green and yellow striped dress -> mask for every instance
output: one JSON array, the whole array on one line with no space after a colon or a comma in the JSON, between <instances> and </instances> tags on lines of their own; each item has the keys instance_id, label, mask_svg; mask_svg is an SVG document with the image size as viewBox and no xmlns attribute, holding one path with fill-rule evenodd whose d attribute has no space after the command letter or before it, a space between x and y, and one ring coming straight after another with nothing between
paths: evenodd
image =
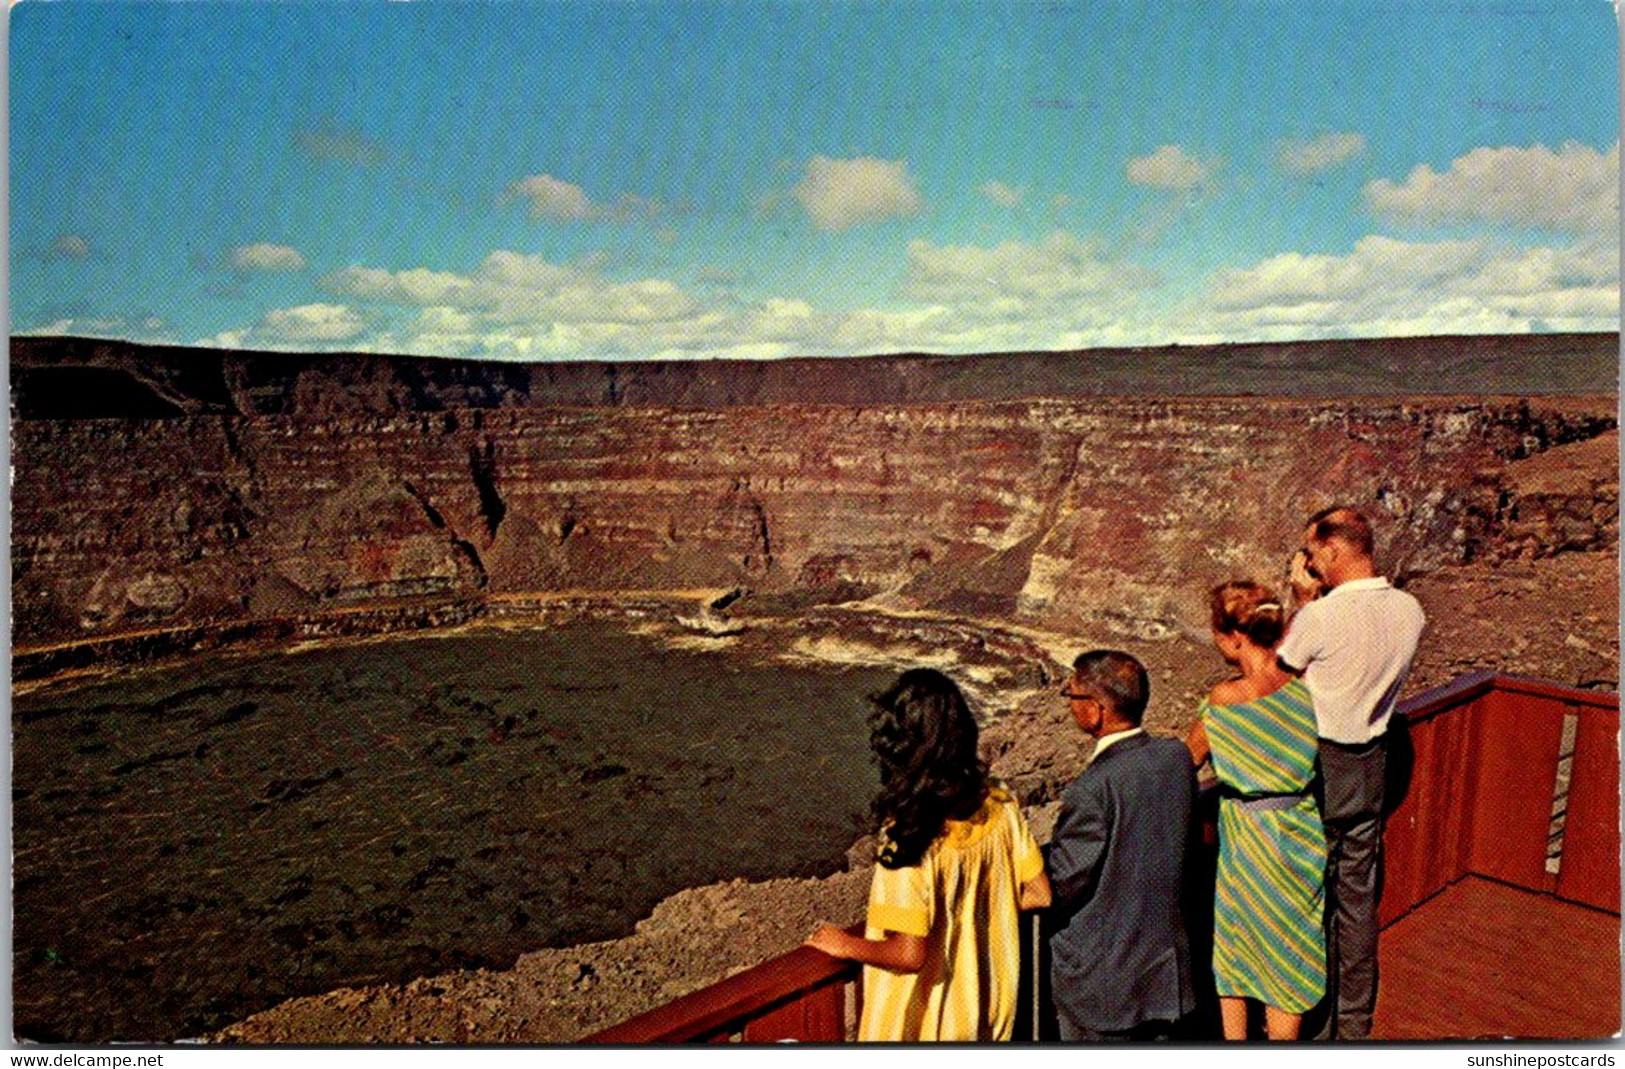
<instances>
[{"instance_id":1,"label":"green and yellow striped dress","mask_svg":"<svg viewBox=\"0 0 1625 1069\"><path fill-rule=\"evenodd\" d=\"M1222 785L1215 909L1214 970L1218 995L1253 998L1289 1012L1303 1012L1319 1002L1325 990L1326 950L1322 925L1327 851L1320 814L1310 791L1317 750L1316 725L1310 692L1301 680L1294 680L1273 694L1238 705L1216 706L1204 701L1201 709L1216 774Z\"/></svg>"}]
</instances>

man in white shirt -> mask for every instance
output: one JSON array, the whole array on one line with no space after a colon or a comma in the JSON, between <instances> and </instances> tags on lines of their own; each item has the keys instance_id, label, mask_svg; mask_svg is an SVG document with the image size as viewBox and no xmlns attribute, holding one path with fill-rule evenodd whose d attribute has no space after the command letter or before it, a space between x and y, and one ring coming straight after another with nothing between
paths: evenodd
<instances>
[{"instance_id":1,"label":"man in white shirt","mask_svg":"<svg viewBox=\"0 0 1625 1069\"><path fill-rule=\"evenodd\" d=\"M1303 537L1311 569L1325 585L1326 594L1301 608L1277 652L1282 668L1302 676L1313 697L1320 739L1319 756L1324 795L1322 814L1328 842L1328 992L1330 1013L1324 1038L1363 1039L1369 1036L1377 982L1377 912L1388 721L1409 670L1426 618L1417 600L1375 573L1371 525L1354 509L1335 506L1308 519Z\"/></svg>"}]
</instances>

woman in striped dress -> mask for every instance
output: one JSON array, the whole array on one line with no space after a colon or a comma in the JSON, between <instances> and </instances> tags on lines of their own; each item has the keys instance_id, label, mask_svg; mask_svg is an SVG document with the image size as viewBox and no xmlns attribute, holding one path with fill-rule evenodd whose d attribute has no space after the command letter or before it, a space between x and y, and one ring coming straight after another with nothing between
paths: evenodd
<instances>
[{"instance_id":1,"label":"woman in striped dress","mask_svg":"<svg viewBox=\"0 0 1625 1069\"><path fill-rule=\"evenodd\" d=\"M1304 1012L1320 1001L1325 991L1326 952L1323 926L1326 845L1318 807L1310 791L1317 749L1315 716L1307 687L1279 667L1274 650L1284 634L1286 617L1281 601L1259 583L1246 580L1222 584L1211 593L1211 620L1215 646L1240 675L1213 687L1187 740L1198 765L1210 756L1221 787L1213 965L1226 1040L1246 1039L1247 999L1263 1002L1269 1039L1296 1039Z\"/></svg>"}]
</instances>

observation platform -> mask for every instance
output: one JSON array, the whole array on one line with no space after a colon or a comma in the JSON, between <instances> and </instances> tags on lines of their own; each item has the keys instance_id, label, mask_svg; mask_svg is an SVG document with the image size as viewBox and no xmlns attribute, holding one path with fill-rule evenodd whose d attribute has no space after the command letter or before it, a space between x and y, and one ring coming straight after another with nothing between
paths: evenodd
<instances>
[{"instance_id":1,"label":"observation platform","mask_svg":"<svg viewBox=\"0 0 1625 1069\"><path fill-rule=\"evenodd\" d=\"M1389 1041L1591 1039L1610 1037L1621 1028L1619 717L1618 696L1481 671L1402 702L1390 730L1390 785L1397 803L1387 821L1379 957L1380 986L1372 1039ZM846 1042L853 1034L862 996L860 968L807 948L798 949L586 1038L585 1042L621 1044L696 1042ZM1047 957L1036 917L1026 925L1022 1005L1016 1041L1053 1041L1056 1031L1046 992ZM1219 1041L1216 1025L1198 1041Z\"/></svg>"}]
</instances>

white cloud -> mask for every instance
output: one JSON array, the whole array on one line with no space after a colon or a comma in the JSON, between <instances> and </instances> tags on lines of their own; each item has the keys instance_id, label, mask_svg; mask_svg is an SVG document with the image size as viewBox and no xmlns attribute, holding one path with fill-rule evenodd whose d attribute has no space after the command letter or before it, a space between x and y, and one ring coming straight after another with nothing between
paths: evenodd
<instances>
[{"instance_id":1,"label":"white cloud","mask_svg":"<svg viewBox=\"0 0 1625 1069\"><path fill-rule=\"evenodd\" d=\"M838 352L855 353L913 350L965 352L1078 347L1116 343L1130 328L1124 322L1144 295L1161 284L1155 272L1110 256L1100 242L1057 230L1036 243L1006 242L991 246L940 246L920 239L909 244L906 272L897 295L910 303L900 307L861 309L824 318L820 325Z\"/></svg>"},{"instance_id":2,"label":"white cloud","mask_svg":"<svg viewBox=\"0 0 1625 1069\"><path fill-rule=\"evenodd\" d=\"M1555 152L1548 148L1479 148L1457 159L1441 174L1421 165L1401 184L1379 179L1364 187L1368 205L1391 219L1432 223L1469 221L1573 231L1578 237L1569 245L1526 245L1495 237L1419 242L1369 235L1345 255L1283 253L1243 269L1220 272L1180 317L1193 334L1234 339L1276 340L1332 336L1387 336L1457 333L1514 333L1537 330L1608 331L1619 327L1618 144L1606 153L1572 143ZM1337 146L1330 142L1294 158L1299 166L1332 158Z\"/></svg>"},{"instance_id":3,"label":"white cloud","mask_svg":"<svg viewBox=\"0 0 1625 1069\"><path fill-rule=\"evenodd\" d=\"M452 307L479 312L489 323L591 322L627 325L652 323L692 314L697 302L670 281L653 278L618 283L606 277L597 264L559 265L540 257L499 250L492 253L468 276L419 268L397 272L354 266L324 278L322 286L339 295L403 305Z\"/></svg>"},{"instance_id":4,"label":"white cloud","mask_svg":"<svg viewBox=\"0 0 1625 1069\"><path fill-rule=\"evenodd\" d=\"M778 214L782 208L786 206L789 200L789 194L781 190L770 190L755 196L750 205L752 217L756 219L770 218Z\"/></svg>"},{"instance_id":5,"label":"white cloud","mask_svg":"<svg viewBox=\"0 0 1625 1069\"><path fill-rule=\"evenodd\" d=\"M166 343L176 341L167 322L160 317L149 314L63 317L42 325L16 331L20 335L103 337L145 342Z\"/></svg>"},{"instance_id":6,"label":"white cloud","mask_svg":"<svg viewBox=\"0 0 1625 1069\"><path fill-rule=\"evenodd\" d=\"M498 249L465 275L417 268L401 272L353 266L322 280L334 294L412 309L412 315L347 347L427 354L534 360L556 358L774 357L801 354L845 355L914 349L950 351L1081 346L1120 328L1120 312L1157 279L1143 268L1115 261L1096 243L1058 231L1037 244L1015 242L984 248L915 242L908 247L906 272L896 305L831 311L794 295L771 295L745 303L731 287L687 289L665 278L615 279L598 259L559 264L542 258ZM264 324L250 333L259 339L268 334Z\"/></svg>"},{"instance_id":7,"label":"white cloud","mask_svg":"<svg viewBox=\"0 0 1625 1069\"><path fill-rule=\"evenodd\" d=\"M257 243L234 247L228 257L232 267L239 270L288 271L302 271L306 266L305 258L295 249L289 246L266 243Z\"/></svg>"},{"instance_id":8,"label":"white cloud","mask_svg":"<svg viewBox=\"0 0 1625 1069\"><path fill-rule=\"evenodd\" d=\"M379 349L445 355L478 355L525 359L582 356L649 356L652 348L670 345L691 355L707 347L706 336L721 314L669 280L652 278L618 281L604 274L604 264L591 259L571 264L556 264L541 257L497 249L467 275L419 268L395 272L355 265L321 280L327 290L346 297L419 308L416 318L373 339L369 344Z\"/></svg>"},{"instance_id":9,"label":"white cloud","mask_svg":"<svg viewBox=\"0 0 1625 1069\"><path fill-rule=\"evenodd\" d=\"M878 222L889 218L914 216L925 204L909 178L905 160L890 161L869 157L841 160L816 155L808 163L801 179L791 191L819 230L840 231L860 224Z\"/></svg>"},{"instance_id":10,"label":"white cloud","mask_svg":"<svg viewBox=\"0 0 1625 1069\"><path fill-rule=\"evenodd\" d=\"M740 276L737 272L714 265L706 265L699 268L695 275L696 280L703 285L719 287L729 287L738 285L741 280Z\"/></svg>"},{"instance_id":11,"label":"white cloud","mask_svg":"<svg viewBox=\"0 0 1625 1069\"><path fill-rule=\"evenodd\" d=\"M227 330L208 337L200 338L193 342L194 346L204 348L214 348L228 350L242 350L250 347L249 340L250 330Z\"/></svg>"},{"instance_id":12,"label":"white cloud","mask_svg":"<svg viewBox=\"0 0 1625 1069\"><path fill-rule=\"evenodd\" d=\"M361 338L370 326L368 319L347 306L325 303L315 303L269 311L256 323L247 327L223 331L195 341L194 345L211 348L310 351L342 347L362 350L371 348L370 340Z\"/></svg>"},{"instance_id":13,"label":"white cloud","mask_svg":"<svg viewBox=\"0 0 1625 1069\"><path fill-rule=\"evenodd\" d=\"M1215 281L1214 302L1219 309L1249 308L1271 303L1351 299L1381 287L1434 285L1458 274L1484 256L1485 245L1481 242L1444 242L1428 244L1412 244L1376 236L1361 239L1350 256L1280 254L1247 269L1220 272Z\"/></svg>"},{"instance_id":14,"label":"white cloud","mask_svg":"<svg viewBox=\"0 0 1625 1069\"><path fill-rule=\"evenodd\" d=\"M21 333L31 335L115 336L126 327L126 321L118 317L65 317L21 332Z\"/></svg>"},{"instance_id":15,"label":"white cloud","mask_svg":"<svg viewBox=\"0 0 1625 1069\"><path fill-rule=\"evenodd\" d=\"M1018 188L1012 187L1000 181L994 180L981 185L978 190L995 203L1004 207L1013 207L1021 201L1024 195L1024 191Z\"/></svg>"},{"instance_id":16,"label":"white cloud","mask_svg":"<svg viewBox=\"0 0 1625 1069\"><path fill-rule=\"evenodd\" d=\"M1505 331L1618 329L1617 238L1593 235L1570 246L1521 247L1489 239L1417 242L1372 234L1344 254L1285 253L1215 275L1204 289L1171 308L1176 296L1157 273L1094 238L1057 230L1040 240L954 246L916 239L903 249L896 291L861 308L826 307L804 294L779 292L748 298L737 279L712 269L693 272L693 287L660 276L625 277L602 255L565 262L499 249L466 271L350 266L320 280L334 302L272 312L251 328L219 335L216 343L265 348L335 348L523 360L850 355L906 350L960 352L1079 348L1205 340L1284 340L1332 336Z\"/></svg>"},{"instance_id":17,"label":"white cloud","mask_svg":"<svg viewBox=\"0 0 1625 1069\"><path fill-rule=\"evenodd\" d=\"M1084 240L1059 229L1037 243L1007 242L991 247L965 246L937 246L923 240L912 241L908 248L908 268L902 292L910 298L937 302L984 302L1017 301L1025 305L1073 302L1081 299L1110 300L1157 285L1156 275L1142 268L1109 259L1098 241Z\"/></svg>"},{"instance_id":18,"label":"white cloud","mask_svg":"<svg viewBox=\"0 0 1625 1069\"><path fill-rule=\"evenodd\" d=\"M1332 336L1394 336L1412 334L1612 330L1618 328L1619 282L1617 254L1611 240L1601 239L1564 247L1519 247L1485 240L1412 243L1368 235L1346 256L1286 253L1244 269L1220 272L1205 295L1181 316L1191 332L1233 339L1277 340Z\"/></svg>"},{"instance_id":19,"label":"white cloud","mask_svg":"<svg viewBox=\"0 0 1625 1069\"><path fill-rule=\"evenodd\" d=\"M1188 190L1204 184L1210 177L1213 165L1192 157L1180 146L1166 143L1147 156L1129 160L1126 168L1128 177L1133 183L1168 190Z\"/></svg>"},{"instance_id":20,"label":"white cloud","mask_svg":"<svg viewBox=\"0 0 1625 1069\"><path fill-rule=\"evenodd\" d=\"M296 307L272 310L265 315L255 330L256 335L272 342L326 342L341 341L353 338L367 327L362 317L346 306L323 303L314 303Z\"/></svg>"},{"instance_id":21,"label":"white cloud","mask_svg":"<svg viewBox=\"0 0 1625 1069\"><path fill-rule=\"evenodd\" d=\"M1482 221L1583 232L1590 231L1617 233L1619 222L1619 143L1605 153L1586 145L1570 142L1555 151L1545 146L1478 148L1454 160L1443 174L1423 164L1416 167L1402 184L1379 178L1367 184L1363 193L1370 208L1391 218L1427 222Z\"/></svg>"},{"instance_id":22,"label":"white cloud","mask_svg":"<svg viewBox=\"0 0 1625 1069\"><path fill-rule=\"evenodd\" d=\"M316 129L295 131L294 142L303 153L318 161L351 163L373 168L383 163L387 155L382 146L353 131L341 130L325 123Z\"/></svg>"},{"instance_id":23,"label":"white cloud","mask_svg":"<svg viewBox=\"0 0 1625 1069\"><path fill-rule=\"evenodd\" d=\"M561 290L573 282L592 276L591 266L578 267L551 263L541 256L521 254L505 250L495 250L483 261L472 277L472 281L489 285L511 287L528 290Z\"/></svg>"},{"instance_id":24,"label":"white cloud","mask_svg":"<svg viewBox=\"0 0 1625 1069\"><path fill-rule=\"evenodd\" d=\"M419 268L396 272L358 266L352 266L324 277L320 283L324 289L342 296L400 304L426 305L472 299L469 279L450 273L431 271Z\"/></svg>"},{"instance_id":25,"label":"white cloud","mask_svg":"<svg viewBox=\"0 0 1625 1069\"><path fill-rule=\"evenodd\" d=\"M417 319L415 326L419 332L442 334L468 334L479 330L479 321L477 316L467 311L453 307L439 306L423 308Z\"/></svg>"},{"instance_id":26,"label":"white cloud","mask_svg":"<svg viewBox=\"0 0 1625 1069\"><path fill-rule=\"evenodd\" d=\"M1346 162L1364 153L1367 145L1364 135L1353 132L1325 134L1310 140L1286 141L1278 146L1275 157L1277 165L1287 173L1301 177L1316 174Z\"/></svg>"},{"instance_id":27,"label":"white cloud","mask_svg":"<svg viewBox=\"0 0 1625 1069\"><path fill-rule=\"evenodd\" d=\"M510 193L528 199L530 203L530 212L533 217L551 217L569 221L586 221L596 217L596 210L583 188L546 174L540 174L523 179L510 187Z\"/></svg>"},{"instance_id":28,"label":"white cloud","mask_svg":"<svg viewBox=\"0 0 1625 1069\"><path fill-rule=\"evenodd\" d=\"M67 259L85 259L90 256L91 250L88 242L84 237L74 234L61 234L53 241L49 251L52 257Z\"/></svg>"},{"instance_id":29,"label":"white cloud","mask_svg":"<svg viewBox=\"0 0 1625 1069\"><path fill-rule=\"evenodd\" d=\"M523 179L510 186L502 199L521 198L529 201L529 213L532 218L552 218L570 222L590 222L603 221L624 222L635 219L653 219L665 212L664 206L658 200L624 192L613 204L595 203L581 187L548 174L538 174Z\"/></svg>"}]
</instances>

